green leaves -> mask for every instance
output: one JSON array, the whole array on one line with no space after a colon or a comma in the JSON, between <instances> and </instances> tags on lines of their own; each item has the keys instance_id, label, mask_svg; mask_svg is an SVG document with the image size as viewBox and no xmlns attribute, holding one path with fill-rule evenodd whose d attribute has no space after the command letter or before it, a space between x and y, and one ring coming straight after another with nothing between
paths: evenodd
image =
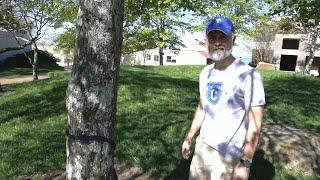
<instances>
[{"instance_id":1,"label":"green leaves","mask_svg":"<svg viewBox=\"0 0 320 180\"><path fill-rule=\"evenodd\" d=\"M58 48L59 49L69 52L71 52L75 49L76 35L76 31L75 27L72 27L65 31L65 33L58 35L54 41L54 42Z\"/></svg>"},{"instance_id":2,"label":"green leaves","mask_svg":"<svg viewBox=\"0 0 320 180\"><path fill-rule=\"evenodd\" d=\"M201 14L205 6L204 1L200 1L190 0L186 1L180 0L145 0L141 1L131 0L125 0L125 15L124 38L124 52L128 53L146 49L151 49L156 47L160 48L171 47L176 47L183 44L179 37L179 32L193 28L192 24L184 22L183 18L185 15L186 11L193 11L197 14ZM134 43L134 38L141 43ZM144 32L153 32L148 34Z\"/></svg>"},{"instance_id":3,"label":"green leaves","mask_svg":"<svg viewBox=\"0 0 320 180\"><path fill-rule=\"evenodd\" d=\"M225 0L227 1L222 1L212 2L211 6L208 6L207 10L207 14L205 17L206 21L207 21L213 17L222 15L228 17L233 21L236 33L244 34L248 34L252 30L252 26L255 25L258 20L265 17L264 10L265 3L262 1L257 2L256 0ZM204 29L205 25L205 23L202 28Z\"/></svg>"},{"instance_id":4,"label":"green leaves","mask_svg":"<svg viewBox=\"0 0 320 180\"><path fill-rule=\"evenodd\" d=\"M124 46L123 51L124 54L128 54L129 53L147 49L151 49L156 47L156 41L155 37L156 35L156 31L152 29L144 28L140 28L142 29L137 29L129 30L125 32L125 37L123 45Z\"/></svg>"},{"instance_id":5,"label":"green leaves","mask_svg":"<svg viewBox=\"0 0 320 180\"><path fill-rule=\"evenodd\" d=\"M10 4L0 4L0 27L11 30L14 29L19 29L22 25L17 18L14 13L13 6Z\"/></svg>"}]
</instances>

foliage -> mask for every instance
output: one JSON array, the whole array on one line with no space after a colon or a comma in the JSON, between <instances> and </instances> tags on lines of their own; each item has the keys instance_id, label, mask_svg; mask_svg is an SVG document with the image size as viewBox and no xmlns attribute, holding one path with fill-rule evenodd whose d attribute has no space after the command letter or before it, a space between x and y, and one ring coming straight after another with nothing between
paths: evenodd
<instances>
[{"instance_id":1,"label":"foliage","mask_svg":"<svg viewBox=\"0 0 320 180\"><path fill-rule=\"evenodd\" d=\"M74 27L70 27L72 28L68 28L64 33L59 35L54 39L54 43L55 43L58 49L63 50L67 52L71 52L74 51L75 47L76 37L76 28Z\"/></svg>"},{"instance_id":2,"label":"foliage","mask_svg":"<svg viewBox=\"0 0 320 180\"><path fill-rule=\"evenodd\" d=\"M54 22L54 27L59 28L57 27L62 27L66 22L68 23L75 24L75 21L77 16L79 5L79 1L77 0L60 0L60 2L56 4L58 6L60 10L57 12L55 21Z\"/></svg>"},{"instance_id":3,"label":"foliage","mask_svg":"<svg viewBox=\"0 0 320 180\"><path fill-rule=\"evenodd\" d=\"M63 9L63 0L37 0L21 1L9 0L4 2L3 6L8 7L5 14L2 19L4 22L1 27L13 35L17 43L17 47L8 47L0 51L2 53L9 51L22 49L25 56L33 67L33 79L36 80L38 79L37 73L38 55L38 51L37 42L45 32L46 28L53 24L61 10ZM24 49L25 47L33 44L33 48L34 54L32 59ZM18 37L24 37L28 41L22 44L18 39ZM15 22L18 21L19 25Z\"/></svg>"},{"instance_id":4,"label":"foliage","mask_svg":"<svg viewBox=\"0 0 320 180\"><path fill-rule=\"evenodd\" d=\"M61 50L64 50L69 52L74 51L75 47L76 39L76 27L75 27L78 9L79 7L79 0L68 0L65 2L66 6L57 14L57 18L54 23L54 27L57 28L62 27L67 23L69 24L64 33L60 34L59 35L55 37L54 42L57 48Z\"/></svg>"},{"instance_id":5,"label":"foliage","mask_svg":"<svg viewBox=\"0 0 320 180\"><path fill-rule=\"evenodd\" d=\"M278 27L278 26L276 22L271 20L270 18L263 18L259 20L256 23L254 30L251 31L251 36L255 43L252 56L252 60L251 65L256 66L259 62L274 63L273 52L272 46L272 42L274 42L276 31L277 33Z\"/></svg>"},{"instance_id":6,"label":"foliage","mask_svg":"<svg viewBox=\"0 0 320 180\"><path fill-rule=\"evenodd\" d=\"M60 0L56 1L50 0L43 1L32 0L30 1L6 1L3 6L8 7L6 12L10 15L5 15L2 20L4 22L1 27L13 33L18 32L26 32L30 39L35 39L35 40L39 39L44 27L49 25L55 21L56 17L60 12L63 8L61 5L62 1ZM15 21L19 21L22 26L17 26Z\"/></svg>"},{"instance_id":7,"label":"foliage","mask_svg":"<svg viewBox=\"0 0 320 180\"><path fill-rule=\"evenodd\" d=\"M205 1L200 1L190 0L186 1L176 0L168 0L164 1L156 0L157 1L149 0L140 1L132 0L125 0L125 11L124 34L123 52L126 54L142 50L156 48L156 47L163 48L167 47L174 48L182 44L178 33L189 29L193 26L191 22L184 22L183 18L187 16L186 13L194 12L196 14L204 13L203 9L206 7ZM69 22L75 22L76 16L76 5L79 1L74 1L75 4L69 8L65 9L65 16L60 16L59 23L66 21ZM74 42L73 36L69 36L65 35L66 39L58 37L59 40L58 47L63 49L64 45L62 44L70 44L70 46L74 46L73 40ZM68 31L65 34L68 34L73 31Z\"/></svg>"},{"instance_id":8,"label":"foliage","mask_svg":"<svg viewBox=\"0 0 320 180\"><path fill-rule=\"evenodd\" d=\"M22 24L21 23L17 17L15 15L13 7L11 4L1 3L0 6L0 28L4 28L2 29L8 28L10 31L14 29L21 29Z\"/></svg>"},{"instance_id":9,"label":"foliage","mask_svg":"<svg viewBox=\"0 0 320 180\"><path fill-rule=\"evenodd\" d=\"M207 10L206 15L203 20L207 23L212 17L219 16L224 16L228 17L233 21L236 33L238 33L244 35L249 35L254 28L252 28L258 20L259 20L266 17L265 12L266 11L265 4L264 0L227 0L225 1L212 1L208 7L207 5L206 12ZM202 24L204 25L201 25L200 29L204 29L204 28L206 24Z\"/></svg>"},{"instance_id":10,"label":"foliage","mask_svg":"<svg viewBox=\"0 0 320 180\"><path fill-rule=\"evenodd\" d=\"M149 67L139 66L129 67L123 66L120 73L120 83L118 99L118 105L116 132L117 141L116 158L128 165L133 165L141 167L156 177L162 177L162 179L186 179L190 162L183 159L180 153L182 141L190 125L198 100L198 74L204 66L181 66ZM65 125L67 121L67 116L65 108L65 91L69 77L69 73L54 73L51 79L28 83L9 85L4 85L4 89L15 90L10 94L0 97L0 124L1 131L0 136L0 179L17 179L24 175L42 174L54 170L63 170L65 166ZM304 128L320 130L320 112L319 108L320 102L318 88L320 84L319 78L304 77L289 73L273 71L262 71L266 92L267 105L265 115L265 123L272 124L289 124ZM316 179L320 177L305 177L287 170L268 160L264 154L258 153L254 160L252 171L252 179ZM37 107L41 107L40 112Z\"/></svg>"},{"instance_id":11,"label":"foliage","mask_svg":"<svg viewBox=\"0 0 320 180\"><path fill-rule=\"evenodd\" d=\"M125 0L124 40L123 47L123 53L126 54L147 49L160 48L169 48L174 49L183 46L180 36L185 31L203 30L207 20L213 16L220 15L225 15L231 18L234 22L237 32L244 34L249 34L253 28L252 27L260 18L265 17L263 11L264 1L260 0L258 4L257 1L253 0L248 1L244 0L237 1L233 0L225 1L215 1L215 2L203 0L199 1L191 0L186 1L176 0L168 0L164 1L156 0L146 0L142 1L130 0ZM74 46L74 36L67 36L73 31L71 30L65 32L66 35L60 35L57 45L62 49L69 44L70 47ZM66 21L70 22L75 22L76 16L76 5L69 9L65 9L67 16L64 16ZM195 28L195 27L200 21L201 27Z\"/></svg>"},{"instance_id":12,"label":"foliage","mask_svg":"<svg viewBox=\"0 0 320 180\"><path fill-rule=\"evenodd\" d=\"M164 1L160 0L155 1L149 0L142 1L138 3L134 0L127 0L125 6L125 15L126 13L124 28L124 52L129 53L142 50L155 48L155 47L159 48L160 61L160 65L163 65L163 48L178 49L183 46L182 41L179 36L186 30L190 30L193 26L191 22L184 22L183 17L186 16L186 13L191 11L201 13L205 7L206 3L205 1L197 1L191 0L187 1L173 0L168 0ZM138 44L132 42L134 41L140 42Z\"/></svg>"}]
</instances>

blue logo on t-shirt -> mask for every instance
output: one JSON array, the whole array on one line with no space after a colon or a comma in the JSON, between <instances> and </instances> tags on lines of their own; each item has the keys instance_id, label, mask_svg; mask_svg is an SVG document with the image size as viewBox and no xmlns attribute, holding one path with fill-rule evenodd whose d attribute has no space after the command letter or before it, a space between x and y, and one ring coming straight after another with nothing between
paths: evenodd
<instances>
[{"instance_id":1,"label":"blue logo on t-shirt","mask_svg":"<svg viewBox=\"0 0 320 180\"><path fill-rule=\"evenodd\" d=\"M209 82L207 85L207 98L210 103L214 105L216 105L218 102L221 96L221 89L222 83L220 82Z\"/></svg>"}]
</instances>

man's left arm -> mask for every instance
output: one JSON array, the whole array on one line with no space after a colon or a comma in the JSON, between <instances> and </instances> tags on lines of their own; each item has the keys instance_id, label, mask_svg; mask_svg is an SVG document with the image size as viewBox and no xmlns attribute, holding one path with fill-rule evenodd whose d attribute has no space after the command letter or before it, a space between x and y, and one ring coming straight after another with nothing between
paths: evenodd
<instances>
[{"instance_id":1,"label":"man's left arm","mask_svg":"<svg viewBox=\"0 0 320 180\"><path fill-rule=\"evenodd\" d=\"M249 162L246 166L246 162L238 162L234 169L233 179L248 179L249 177L249 172L250 168L249 166L251 163L259 142L260 134L262 128L263 110L263 106L254 106L248 108L248 121L249 119L248 125L248 129L246 137L246 141L244 146L244 150L242 158L242 160Z\"/></svg>"}]
</instances>

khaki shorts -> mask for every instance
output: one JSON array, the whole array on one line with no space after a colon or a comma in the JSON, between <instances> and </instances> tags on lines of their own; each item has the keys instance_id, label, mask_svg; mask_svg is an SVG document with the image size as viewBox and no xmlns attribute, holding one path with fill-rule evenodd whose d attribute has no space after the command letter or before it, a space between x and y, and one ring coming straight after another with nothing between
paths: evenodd
<instances>
[{"instance_id":1,"label":"khaki shorts","mask_svg":"<svg viewBox=\"0 0 320 180\"><path fill-rule=\"evenodd\" d=\"M209 146L203 142L201 138L198 136L196 140L196 145L195 150L190 167L189 178L189 180L221 180L219 179L227 180L232 178L233 167L234 167L237 162L237 161L233 159L229 159L227 160L220 156L218 151Z\"/></svg>"}]
</instances>

